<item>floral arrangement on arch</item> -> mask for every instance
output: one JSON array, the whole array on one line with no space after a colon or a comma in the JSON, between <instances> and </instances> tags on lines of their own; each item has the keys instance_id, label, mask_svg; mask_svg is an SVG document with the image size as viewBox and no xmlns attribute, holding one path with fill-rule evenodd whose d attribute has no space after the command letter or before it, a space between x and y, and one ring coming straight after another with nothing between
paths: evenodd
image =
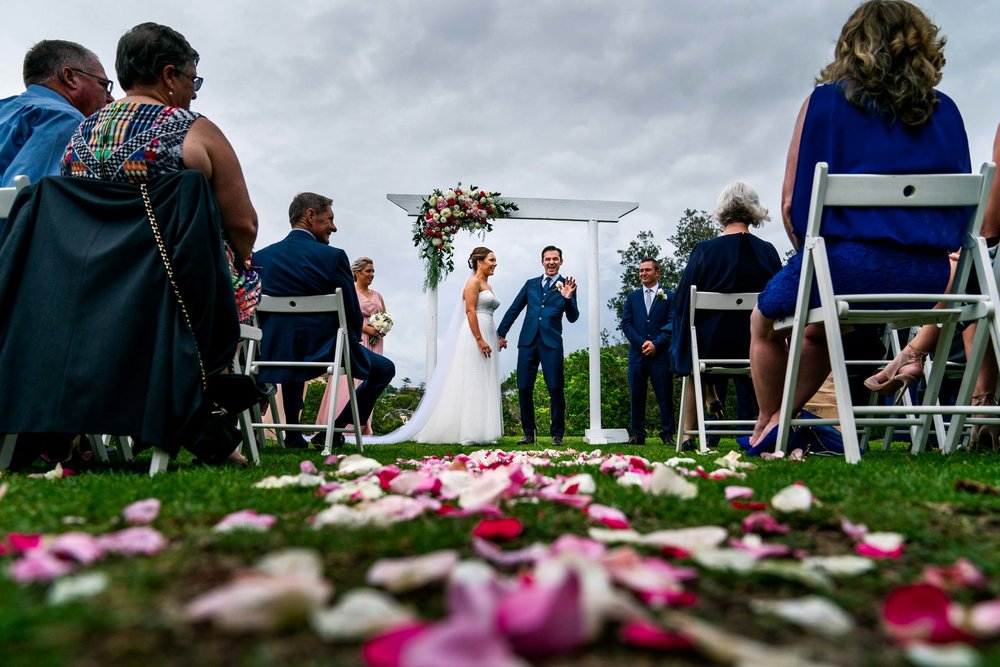
<instances>
[{"instance_id":1,"label":"floral arrangement on arch","mask_svg":"<svg viewBox=\"0 0 1000 667\"><path fill-rule=\"evenodd\" d=\"M455 188L445 190L435 189L431 195L425 199L413 227L413 240L425 264L425 288L436 289L439 283L454 269L453 242L455 234L461 230L479 234L481 238L493 229L492 220L509 217L510 213L519 209L515 203L500 199L500 193L487 191L474 185L465 189L460 181Z\"/></svg>"}]
</instances>

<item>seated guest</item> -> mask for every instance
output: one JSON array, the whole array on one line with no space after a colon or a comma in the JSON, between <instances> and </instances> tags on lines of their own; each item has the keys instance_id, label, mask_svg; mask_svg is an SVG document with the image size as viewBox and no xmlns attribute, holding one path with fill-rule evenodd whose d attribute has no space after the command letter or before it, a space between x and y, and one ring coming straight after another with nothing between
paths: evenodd
<instances>
[{"instance_id":1,"label":"seated guest","mask_svg":"<svg viewBox=\"0 0 1000 667\"><path fill-rule=\"evenodd\" d=\"M126 96L87 118L73 135L65 152L61 169L62 175L134 183L148 182L159 176L185 169L201 171L209 181L219 210L241 323L248 321L259 298L259 279L249 267L249 259L257 233L257 216L250 199L238 158L225 136L214 123L189 108L204 80L196 74L199 55L181 34L168 27L154 23L143 23L126 32L118 42L115 69Z\"/></svg>"},{"instance_id":2,"label":"seated guest","mask_svg":"<svg viewBox=\"0 0 1000 667\"><path fill-rule=\"evenodd\" d=\"M696 243L681 278L675 300L675 329L670 352L676 375L690 375L692 371L690 328L690 288L695 285L699 292L760 292L781 266L780 258L773 245L752 235L749 230L770 219L767 209L761 206L757 192L749 184L738 181L727 186L719 196L714 214L723 231L719 237ZM699 311L695 324L700 356L707 358L745 359L749 357L750 335L750 311ZM746 375L732 375L737 397L738 418L748 420L757 416L751 381ZM715 376L704 383L704 396L711 414L721 419L728 379L724 376ZM693 389L688 393L684 409L684 431L697 429ZM685 436L682 444L685 449L694 449L694 437Z\"/></svg>"},{"instance_id":3,"label":"seated guest","mask_svg":"<svg viewBox=\"0 0 1000 667\"><path fill-rule=\"evenodd\" d=\"M371 288L375 273L373 261L370 257L359 257L350 265L354 278L354 283L363 317L361 344L369 350L381 355L384 348L384 334L370 324L368 320L375 313L386 312L385 302L381 294ZM325 426L333 387L328 385L321 402L317 415L316 424ZM347 403L348 397L346 386L346 378L341 377L335 413L339 413ZM371 424L371 416L361 430L362 435L372 435ZM361 381L355 378L356 386Z\"/></svg>"},{"instance_id":4,"label":"seated guest","mask_svg":"<svg viewBox=\"0 0 1000 667\"><path fill-rule=\"evenodd\" d=\"M34 45L25 56L23 64L23 80L27 90L19 95L0 100L0 187L11 187L15 176L26 175L33 184L45 176L58 174L62 156L70 137L85 118L112 101L111 92L113 87L96 55L79 44L61 40L43 40Z\"/></svg>"},{"instance_id":5,"label":"seated guest","mask_svg":"<svg viewBox=\"0 0 1000 667\"><path fill-rule=\"evenodd\" d=\"M800 110L789 149L782 199L782 216L793 245L800 250L806 226L815 164L826 161L831 173L967 173L971 170L968 143L961 115L952 100L933 88L941 79L944 40L938 30L916 6L902 0L869 0L856 9L841 31L833 61L819 74L816 87ZM835 293L943 293L949 281L949 253L960 245L965 223L965 212L954 209L884 209L842 208L825 211L822 225ZM775 446L787 357L787 332L774 331L773 320L791 314L795 309L802 253L794 256L763 290L751 319L751 371L760 411L751 442L753 453L771 450ZM830 369L825 336L831 334L818 325L808 326L801 350L801 370L790 404L796 413L821 385ZM819 305L814 285L810 305Z\"/></svg>"},{"instance_id":6,"label":"seated guest","mask_svg":"<svg viewBox=\"0 0 1000 667\"><path fill-rule=\"evenodd\" d=\"M362 346L363 318L349 260L343 250L329 245L330 235L336 231L331 198L309 192L296 195L289 206L289 219L292 229L285 239L262 249L255 254L266 294L277 296L307 296L333 294L339 287L342 291L348 322L339 322L332 313L308 314L261 314L262 337L261 361L333 361L336 332L341 325L347 327L353 377L364 380L356 391L359 417L363 422L368 420L376 400L394 376L395 368L390 360ZM304 382L323 373L314 369L266 368L260 371L260 381L281 383L286 424L298 424L303 404ZM288 431L285 440L286 446L306 447L305 439L298 431ZM335 427L342 428L354 421L347 405L335 420ZM335 440L343 443L343 434L337 433Z\"/></svg>"},{"instance_id":7,"label":"seated guest","mask_svg":"<svg viewBox=\"0 0 1000 667\"><path fill-rule=\"evenodd\" d=\"M646 402L648 386L651 382L658 405L660 425L659 436L664 445L673 443L673 377L670 371L668 351L674 315L673 294L659 285L660 264L655 258L644 258L640 261L638 273L641 287L628 295L624 304L621 321L621 329L629 342L628 365L628 378L630 394L630 437L628 444L646 444Z\"/></svg>"}]
</instances>

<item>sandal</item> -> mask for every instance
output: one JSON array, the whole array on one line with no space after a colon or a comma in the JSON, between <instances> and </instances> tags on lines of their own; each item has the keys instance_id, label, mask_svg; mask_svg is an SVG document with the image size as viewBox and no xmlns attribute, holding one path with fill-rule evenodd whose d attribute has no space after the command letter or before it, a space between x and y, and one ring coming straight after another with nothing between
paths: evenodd
<instances>
[{"instance_id":1,"label":"sandal","mask_svg":"<svg viewBox=\"0 0 1000 667\"><path fill-rule=\"evenodd\" d=\"M981 448L988 451L997 451L1000 440L1000 424L977 424L972 426L969 444L970 451L975 451ZM994 406L998 405L996 396L989 393L972 396L972 406Z\"/></svg>"},{"instance_id":2,"label":"sandal","mask_svg":"<svg viewBox=\"0 0 1000 667\"><path fill-rule=\"evenodd\" d=\"M914 350L907 346L886 366L880 371L864 381L864 386L870 390L885 396L896 394L898 400L909 385L919 379L923 373L923 366L927 353Z\"/></svg>"}]
</instances>

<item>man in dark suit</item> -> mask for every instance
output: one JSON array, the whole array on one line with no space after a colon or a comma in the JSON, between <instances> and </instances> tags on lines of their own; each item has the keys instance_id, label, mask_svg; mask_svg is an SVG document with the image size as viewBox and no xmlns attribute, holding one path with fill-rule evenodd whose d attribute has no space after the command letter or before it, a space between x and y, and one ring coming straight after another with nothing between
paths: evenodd
<instances>
[{"instance_id":1,"label":"man in dark suit","mask_svg":"<svg viewBox=\"0 0 1000 667\"><path fill-rule=\"evenodd\" d=\"M376 400L394 376L395 368L390 360L366 349L360 342L363 320L348 257L343 250L329 245L330 234L336 231L331 199L312 193L299 193L288 208L292 230L285 239L256 252L253 257L261 276L263 294L279 296L306 296L332 294L340 287L343 294L353 377L364 380L356 391L359 417L364 424L372 411ZM333 313L314 314L261 314L262 337L261 360L333 361L336 331L341 324ZM315 369L261 369L260 381L281 383L286 423L298 423L303 404L304 382L321 374ZM306 447L305 441L300 432L290 431L285 439L287 447ZM349 404L335 420L335 427L344 427L352 421ZM342 442L344 437L337 433L335 441Z\"/></svg>"},{"instance_id":2,"label":"man in dark suit","mask_svg":"<svg viewBox=\"0 0 1000 667\"><path fill-rule=\"evenodd\" d=\"M558 272L563 262L561 250L554 246L547 246L542 252L543 275L528 280L510 305L497 330L501 350L506 347L505 336L523 309L527 308L518 343L517 379L520 414L524 436L517 444L531 444L535 442L536 432L533 392L538 369L541 364L544 379L550 395L551 428L552 444L561 447L565 430L564 357L562 338L562 315L571 323L580 317L575 295L576 283L572 276L564 278Z\"/></svg>"},{"instance_id":3,"label":"man in dark suit","mask_svg":"<svg viewBox=\"0 0 1000 667\"><path fill-rule=\"evenodd\" d=\"M626 299L621 320L621 328L630 345L628 357L628 378L630 389L630 409L631 437L628 444L645 444L646 435L645 422L646 403L648 383L651 382L659 407L660 437L664 444L672 444L674 430L672 392L673 379L670 370L668 352L673 315L673 293L659 286L660 267L657 259L645 258L640 262L639 271L641 288L632 292Z\"/></svg>"}]
</instances>

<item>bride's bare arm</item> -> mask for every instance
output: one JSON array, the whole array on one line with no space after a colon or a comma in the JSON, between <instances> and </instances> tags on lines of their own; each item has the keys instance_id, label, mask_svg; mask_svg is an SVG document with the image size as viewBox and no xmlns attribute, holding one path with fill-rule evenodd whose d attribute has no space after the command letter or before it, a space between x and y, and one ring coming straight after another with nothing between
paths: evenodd
<instances>
[{"instance_id":1,"label":"bride's bare arm","mask_svg":"<svg viewBox=\"0 0 1000 667\"><path fill-rule=\"evenodd\" d=\"M476 309L480 289L479 280L474 277L468 280L463 292L463 297L465 305L465 309L471 332L474 337L481 352L484 356L489 357L492 351L491 347L488 342L483 339L479 325Z\"/></svg>"}]
</instances>

